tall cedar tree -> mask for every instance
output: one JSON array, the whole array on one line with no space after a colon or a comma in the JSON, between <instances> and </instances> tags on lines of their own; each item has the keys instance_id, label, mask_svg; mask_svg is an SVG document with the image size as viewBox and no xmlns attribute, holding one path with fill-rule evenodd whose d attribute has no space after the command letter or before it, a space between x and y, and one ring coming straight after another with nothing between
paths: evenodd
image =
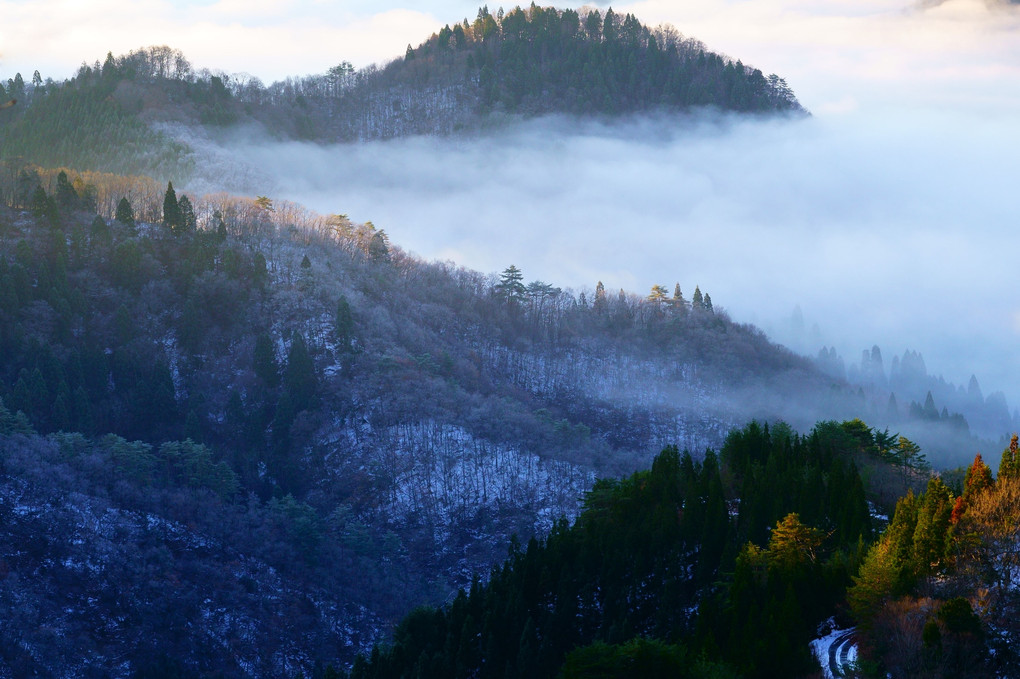
<instances>
[{"instance_id":1,"label":"tall cedar tree","mask_svg":"<svg viewBox=\"0 0 1020 679\"><path fill-rule=\"evenodd\" d=\"M353 316L350 305L345 295L341 295L337 305L335 327L337 339L343 350L350 350L353 335L353 329L354 325Z\"/></svg>"},{"instance_id":2,"label":"tall cedar tree","mask_svg":"<svg viewBox=\"0 0 1020 679\"><path fill-rule=\"evenodd\" d=\"M126 197L122 197L119 202L116 209L115 216L116 221L130 227L135 226L135 219L132 205Z\"/></svg>"},{"instance_id":3,"label":"tall cedar tree","mask_svg":"<svg viewBox=\"0 0 1020 679\"><path fill-rule=\"evenodd\" d=\"M181 229L183 222L183 218L177 196L171 180L168 185L164 198L163 207L163 223L167 227L176 235Z\"/></svg>"},{"instance_id":4,"label":"tall cedar tree","mask_svg":"<svg viewBox=\"0 0 1020 679\"><path fill-rule=\"evenodd\" d=\"M192 204L189 198L185 195L181 195L178 201L178 212L180 216L180 224L177 233L179 234L193 233L197 228L197 218Z\"/></svg>"},{"instance_id":5,"label":"tall cedar tree","mask_svg":"<svg viewBox=\"0 0 1020 679\"><path fill-rule=\"evenodd\" d=\"M295 333L291 345L284 377L284 385L288 392L292 401L296 412L308 408L314 397L318 385L313 362L304 339L299 333Z\"/></svg>"}]
</instances>

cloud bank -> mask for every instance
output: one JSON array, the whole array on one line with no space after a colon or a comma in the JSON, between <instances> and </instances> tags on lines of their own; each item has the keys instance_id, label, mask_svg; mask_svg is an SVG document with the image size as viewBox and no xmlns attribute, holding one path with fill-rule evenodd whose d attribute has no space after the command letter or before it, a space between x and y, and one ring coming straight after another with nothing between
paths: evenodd
<instances>
[{"instance_id":1,"label":"cloud bank","mask_svg":"<svg viewBox=\"0 0 1020 679\"><path fill-rule=\"evenodd\" d=\"M641 118L610 125L551 119L527 122L495 137L448 139L420 138L323 148L299 143L242 144L229 149L233 157L271 174L274 194L326 213L344 213L387 230L394 242L428 259L447 259L489 273L516 264L528 277L583 290L602 280L607 287L644 293L654 284L680 284L688 298L696 284L737 319L754 322L806 352L833 344L850 360L877 342L889 356L909 348L922 351L930 368L961 384L974 372L986 390L1004 389L1015 404L1020 398L1020 358L1013 349L1020 338L1020 299L1015 293L1013 253L1020 252L1020 206L1014 198L1015 158L1020 157L1020 132L1009 114L987 115L978 126L963 114L908 111L876 118L860 113L801 120L744 120L717 117ZM817 336L789 336L784 321L798 304Z\"/></svg>"}]
</instances>

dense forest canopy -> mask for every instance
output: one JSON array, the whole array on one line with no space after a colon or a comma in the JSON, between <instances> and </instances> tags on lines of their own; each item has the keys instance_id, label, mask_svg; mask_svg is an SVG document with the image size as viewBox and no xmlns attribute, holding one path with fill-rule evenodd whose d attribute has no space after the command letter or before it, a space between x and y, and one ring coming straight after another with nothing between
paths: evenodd
<instances>
[{"instance_id":1,"label":"dense forest canopy","mask_svg":"<svg viewBox=\"0 0 1020 679\"><path fill-rule=\"evenodd\" d=\"M718 455L710 450L700 462L672 447L661 452L650 468L625 479L600 481L587 496L584 510L573 525L558 524L546 539L515 547L509 558L485 583L476 582L443 610L416 610L396 628L393 644L354 665L352 677L576 676L627 676L627 668L649 654L659 658L650 676L747 677L803 676L815 666L807 645L817 625L838 603L872 530L863 484L854 458L872 466L854 423L819 425L806 437L788 429L754 423L730 434ZM655 649L634 646L643 640Z\"/></svg>"}]
</instances>

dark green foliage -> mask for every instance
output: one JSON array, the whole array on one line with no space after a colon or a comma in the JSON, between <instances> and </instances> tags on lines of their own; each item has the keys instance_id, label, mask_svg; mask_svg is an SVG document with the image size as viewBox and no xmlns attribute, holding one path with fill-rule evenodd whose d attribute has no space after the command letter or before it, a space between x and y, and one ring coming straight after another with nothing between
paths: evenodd
<instances>
[{"instance_id":1,"label":"dark green foliage","mask_svg":"<svg viewBox=\"0 0 1020 679\"><path fill-rule=\"evenodd\" d=\"M704 309L704 298L699 286L696 286L692 298L692 306L696 309Z\"/></svg>"},{"instance_id":2,"label":"dark green foliage","mask_svg":"<svg viewBox=\"0 0 1020 679\"><path fill-rule=\"evenodd\" d=\"M925 624L922 631L922 642L925 648L935 652L941 651L942 645L941 633L937 622L933 619L929 619Z\"/></svg>"},{"instance_id":3,"label":"dark green foliage","mask_svg":"<svg viewBox=\"0 0 1020 679\"><path fill-rule=\"evenodd\" d=\"M134 227L135 223L134 212L131 204L126 197L122 197L117 206L115 216L115 220L129 227Z\"/></svg>"},{"instance_id":4,"label":"dark green foliage","mask_svg":"<svg viewBox=\"0 0 1020 679\"><path fill-rule=\"evenodd\" d=\"M213 229L219 242L221 243L225 242L228 234L226 224L220 211L216 210L213 214Z\"/></svg>"},{"instance_id":5,"label":"dark green foliage","mask_svg":"<svg viewBox=\"0 0 1020 679\"><path fill-rule=\"evenodd\" d=\"M165 46L150 47L82 66L71 80L35 87L23 104L4 111L4 125L0 127L0 158L20 158L49 167L67 167L185 180L195 163L189 148L150 128L151 120L171 120L216 127L255 120L277 135L298 139L347 140L426 133L446 133L489 125L505 113L528 116L556 113L583 115L620 115L663 110L673 112L703 107L742 112L798 112L803 111L785 80L708 51L703 44L670 28L650 29L631 16L593 11L582 20L576 11L532 6L494 15L482 7L476 20L448 26L385 66L357 71L346 61L321 74L264 85L193 70L183 53ZM90 196L79 190L78 207L89 209ZM21 89L13 79L7 88L8 95Z\"/></svg>"},{"instance_id":6,"label":"dark green foliage","mask_svg":"<svg viewBox=\"0 0 1020 679\"><path fill-rule=\"evenodd\" d=\"M197 227L197 218L192 204L189 198L185 195L181 195L178 201L178 210L180 222L179 229L179 234L194 233Z\"/></svg>"},{"instance_id":7,"label":"dark green foliage","mask_svg":"<svg viewBox=\"0 0 1020 679\"><path fill-rule=\"evenodd\" d=\"M377 262L386 262L390 261L389 243L388 238L384 231L381 230L374 233L370 241L368 253L371 260Z\"/></svg>"},{"instance_id":8,"label":"dark green foliage","mask_svg":"<svg viewBox=\"0 0 1020 679\"><path fill-rule=\"evenodd\" d=\"M482 110L498 108L513 112L530 113L561 111L576 113L623 113L658 106L673 108L706 105L738 110L800 110L795 100L782 80L722 59L694 40L683 40L672 34L649 30L632 15L620 16L608 10L603 19L597 10L585 16L583 28L576 11L532 6L527 10L516 8L495 19L485 8L479 11L479 19L466 31L447 26L413 51L414 59L389 67L393 72L413 70L423 61L458 69L467 63L480 70L478 85Z\"/></svg>"},{"instance_id":9,"label":"dark green foliage","mask_svg":"<svg viewBox=\"0 0 1020 679\"><path fill-rule=\"evenodd\" d=\"M952 508L952 494L939 477L929 480L927 491L919 499L921 504L918 508L917 519L913 532L913 550L911 564L915 575L924 576L938 571L943 567L948 556L950 519Z\"/></svg>"},{"instance_id":10,"label":"dark green foliage","mask_svg":"<svg viewBox=\"0 0 1020 679\"><path fill-rule=\"evenodd\" d=\"M153 350L145 328L152 320L139 298L146 288L155 292L168 312L160 318L170 322L179 347L199 356L242 319L252 267L240 265L227 274L215 271L218 245L207 237L161 245L148 238L140 238L120 220L112 227L98 215L85 227L81 216L67 215L63 219L68 233L48 227L32 231L16 245L12 261L0 255L0 330L0 380L0 395L20 406L41 431L76 430L89 434L108 431L157 443L189 433L204 441L217 441L199 415L188 417L195 407L178 404L168 358ZM44 302L53 314L28 334L7 320L31 305ZM248 252L225 250L221 259L242 262L250 259ZM119 217L131 221L131 203L121 200Z\"/></svg>"},{"instance_id":11,"label":"dark green foliage","mask_svg":"<svg viewBox=\"0 0 1020 679\"><path fill-rule=\"evenodd\" d=\"M281 499L272 499L268 506L271 511L279 515L284 528L301 551L305 558L311 560L315 550L323 539L322 522L312 507L305 503L296 501L292 495L288 494Z\"/></svg>"},{"instance_id":12,"label":"dark green foliage","mask_svg":"<svg viewBox=\"0 0 1020 679\"><path fill-rule=\"evenodd\" d=\"M253 361L253 368L256 375L269 387L275 387L279 384L280 375L273 342L270 336L265 333L261 333L256 337Z\"/></svg>"},{"instance_id":13,"label":"dark green foliage","mask_svg":"<svg viewBox=\"0 0 1020 679\"><path fill-rule=\"evenodd\" d=\"M1009 446L1003 451L998 472L998 476L1000 479L1020 477L1020 445L1017 434L1013 434Z\"/></svg>"},{"instance_id":14,"label":"dark green foliage","mask_svg":"<svg viewBox=\"0 0 1020 679\"><path fill-rule=\"evenodd\" d=\"M726 667L695 658L683 646L666 644L658 640L638 637L621 645L611 645L601 642L571 651L566 657L564 665L559 676L563 679L630 679L637 677L644 679L719 679L738 676Z\"/></svg>"},{"instance_id":15,"label":"dark green foliage","mask_svg":"<svg viewBox=\"0 0 1020 679\"><path fill-rule=\"evenodd\" d=\"M638 630L669 640L689 629L693 621L687 612L699 588L716 578L716 569L710 565L698 570L704 574L694 582L687 575L700 559L691 552L704 531L696 518L712 511L708 497L700 494L719 481L717 467L694 463L689 457L669 448L657 457L652 469L622 481L599 481L588 497L585 511L572 528L561 521L543 544L532 540L525 549L517 549L484 587L476 583L469 592L462 592L447 611L418 611L396 630L394 646L369 665L366 676L396 676L421 662L429 662L438 676L504 676L504 667L514 676L554 676L571 648L598 640L619 645L632 639ZM667 662L673 649L665 649L665 655L649 652L643 660ZM716 509L725 525L725 506ZM649 650L637 644L625 652ZM430 616L443 625L424 623Z\"/></svg>"},{"instance_id":16,"label":"dark green foliage","mask_svg":"<svg viewBox=\"0 0 1020 679\"><path fill-rule=\"evenodd\" d=\"M80 198L68 179L66 172L62 171L57 175L57 180L55 194L55 198L58 208L64 212L68 212L79 208L80 202Z\"/></svg>"},{"instance_id":17,"label":"dark green foliage","mask_svg":"<svg viewBox=\"0 0 1020 679\"><path fill-rule=\"evenodd\" d=\"M37 186L32 193L29 204L29 208L34 216L38 218L46 218L51 224L55 225L59 217L56 202L52 197L48 196L42 186Z\"/></svg>"},{"instance_id":18,"label":"dark green foliage","mask_svg":"<svg viewBox=\"0 0 1020 679\"><path fill-rule=\"evenodd\" d=\"M512 532L532 534L535 502L528 485L486 505L468 492L449 503L450 523L437 523L436 495L428 495L403 524L388 522L386 498L427 484L399 487L410 470L402 451L403 441L443 444L473 457L510 447L577 464L553 468L566 490L588 484L575 471L593 459L604 461L605 474L632 467L658 427L676 418L626 398L622 407L571 386L561 394L521 393L519 380L541 375L502 365L584 350L606 366L606 357L623 356L627 364L693 364L706 375L783 375L784 369L805 370L808 364L777 352L762 335L719 314L649 314L640 300L612 295L601 312L535 282L512 315L484 276L395 254L396 267L379 267L365 253L370 231L359 241L340 233L340 247L303 237L251 238L233 213L229 217L234 236L223 240L202 229L182 239L135 233L80 212L62 217L64 232L36 222L11 239L0 257L0 394L12 413L22 409L41 433L72 429L93 437L111 432L130 444L86 459L105 480L102 492L137 496L228 544L208 543L227 562L247 553L369 607L387 619L358 629L383 629L411 603L442 601L467 568L491 564ZM530 564L527 579L513 567L463 599L464 612L442 612L441 648L417 659L442 677L491 657L528 676L554 676L569 649L598 641L618 646L643 635L715 660L731 654L731 584L737 556L752 532L767 546L768 528L793 511L806 526L834 534L817 552L825 587L802 587L798 567L776 593L761 583L767 615L780 618L800 635L817 613L799 598L827 606L845 579L835 556L867 529L860 480L850 459L859 444L843 425L830 423L803 437L782 426L750 427L734 438L747 444L698 461L672 450L637 478L601 482L588 500L589 512L573 529L560 523L549 540L515 552L514 562ZM348 329L340 299L357 306L355 350L339 356L330 336ZM183 624L201 610L178 614L155 607L186 640ZM300 605L281 614L297 631L311 628ZM226 508L198 518L188 513L198 497ZM325 659L349 658L349 649L324 646L306 652ZM230 565L210 580L239 588ZM317 275L303 277L298 264L305 250ZM233 548L245 536L266 549ZM493 610L476 603L490 597L501 605ZM77 232L87 256L74 255ZM436 541L446 531L463 544ZM273 254L271 268L256 247Z\"/></svg>"},{"instance_id":19,"label":"dark green foliage","mask_svg":"<svg viewBox=\"0 0 1020 679\"><path fill-rule=\"evenodd\" d=\"M176 235L180 233L183 225L183 217L178 199L174 188L172 182L168 182L167 188L164 197L162 215L164 225Z\"/></svg>"},{"instance_id":20,"label":"dark green foliage","mask_svg":"<svg viewBox=\"0 0 1020 679\"><path fill-rule=\"evenodd\" d=\"M530 541L526 549L516 549L485 586L476 583L444 610L418 610L397 629L392 647L377 650L353 677L405 677L416 667L430 667L429 676L566 676L731 676L728 669L696 660L701 652L737 668L745 676L802 676L817 668L807 645L817 623L833 611L850 579L850 557L868 521L862 497L851 521L836 496L861 483L856 471L843 460L855 450L839 426L821 426L803 438L780 426L778 437L754 423L730 437L722 459L748 460L742 475L757 464L781 469L790 480L784 488L761 484L743 492L737 521L730 520L723 479L736 471L722 468L712 451L700 463L670 447L657 456L650 470L620 481L600 480L586 498L584 510L572 527L560 522L544 542ZM826 532L801 522L797 514L765 519L776 526L763 549L748 543L736 556L745 512L775 494L794 510L813 511L819 526L836 527ZM843 479L822 493L822 506L812 506L810 488L820 480L808 472L817 463L831 477L837 468Z\"/></svg>"},{"instance_id":21,"label":"dark green foliage","mask_svg":"<svg viewBox=\"0 0 1020 679\"><path fill-rule=\"evenodd\" d=\"M834 530L839 546L850 549L860 537L870 538L870 525L863 485L850 453L858 450L856 439L847 436L842 426L835 423L821 423L806 437L795 434L782 424L772 429L752 421L746 428L730 432L721 452L722 459L740 484L741 504L737 527L743 540L748 540L761 547L765 546L769 527L791 512L797 511L806 524ZM828 516L827 523L822 523L822 516Z\"/></svg>"},{"instance_id":22,"label":"dark green foliage","mask_svg":"<svg viewBox=\"0 0 1020 679\"><path fill-rule=\"evenodd\" d=\"M191 167L190 157L184 147L153 131L136 116L142 105L140 85L127 70L116 68L99 70L84 66L68 81L37 88L29 100L19 97L25 103L11 110L0 128L0 158L22 158L47 167L72 167L79 170L97 170L116 171L126 174L153 174L160 177L186 173ZM79 195L78 199L86 199L77 207L88 208L86 195ZM63 197L71 198L69 191Z\"/></svg>"},{"instance_id":23,"label":"dark green foliage","mask_svg":"<svg viewBox=\"0 0 1020 679\"><path fill-rule=\"evenodd\" d=\"M502 299L511 304L522 302L526 294L526 288L523 282L523 274L515 265L511 265L500 274L500 281L496 285L494 289L495 293Z\"/></svg>"},{"instance_id":24,"label":"dark green foliage","mask_svg":"<svg viewBox=\"0 0 1020 679\"><path fill-rule=\"evenodd\" d=\"M349 303L345 295L341 295L338 301L335 320L335 328L336 336L339 346L344 350L349 350L353 339L354 325L353 314Z\"/></svg>"},{"instance_id":25,"label":"dark green foliage","mask_svg":"<svg viewBox=\"0 0 1020 679\"><path fill-rule=\"evenodd\" d=\"M264 255L260 252L256 252L253 257L252 270L252 276L253 282L256 286L260 287L264 286L268 278L268 274L267 263Z\"/></svg>"},{"instance_id":26,"label":"dark green foliage","mask_svg":"<svg viewBox=\"0 0 1020 679\"><path fill-rule=\"evenodd\" d=\"M215 462L211 449L187 439L182 442L167 442L160 447L156 457L157 463L163 466L162 472L168 475L168 483L172 486L186 486L206 488L225 499L230 499L238 490L237 476L225 462Z\"/></svg>"},{"instance_id":27,"label":"dark green foliage","mask_svg":"<svg viewBox=\"0 0 1020 679\"><path fill-rule=\"evenodd\" d=\"M16 434L30 434L35 432L28 419L22 411L11 412L4 404L3 400L0 398L0 436L10 436Z\"/></svg>"},{"instance_id":28,"label":"dark green foliage","mask_svg":"<svg viewBox=\"0 0 1020 679\"><path fill-rule=\"evenodd\" d=\"M961 597L955 597L944 602L940 607L937 614L939 619L946 627L948 631L959 634L982 635L981 621L973 610L969 601Z\"/></svg>"},{"instance_id":29,"label":"dark green foliage","mask_svg":"<svg viewBox=\"0 0 1020 679\"><path fill-rule=\"evenodd\" d=\"M299 411L311 406L316 392L318 381L313 363L306 344L301 334L295 333L292 339L283 378L283 384L293 403L295 410Z\"/></svg>"}]
</instances>

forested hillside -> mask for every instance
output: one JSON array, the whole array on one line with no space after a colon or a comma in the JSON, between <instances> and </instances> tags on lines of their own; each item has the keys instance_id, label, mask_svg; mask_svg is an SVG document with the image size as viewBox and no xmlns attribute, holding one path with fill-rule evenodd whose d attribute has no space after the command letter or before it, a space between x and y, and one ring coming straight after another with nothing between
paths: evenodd
<instances>
[{"instance_id":1,"label":"forested hillside","mask_svg":"<svg viewBox=\"0 0 1020 679\"><path fill-rule=\"evenodd\" d=\"M837 613L873 529L859 464L871 476L890 471L875 454L874 432L859 421L820 424L804 437L783 426L771 428L754 423L729 434L718 456L710 450L700 463L674 449L663 450L649 469L622 481L600 481L587 497L584 511L573 525L559 524L547 539L516 548L486 584L477 583L442 610L416 610L397 627L391 644L355 664L351 677L423 677L510 676L614 677L645 675L656 677L807 677L818 670L808 644L820 622Z\"/></svg>"},{"instance_id":2,"label":"forested hillside","mask_svg":"<svg viewBox=\"0 0 1020 679\"><path fill-rule=\"evenodd\" d=\"M23 168L5 175L0 213L0 397L3 401L2 513L11 548L2 555L6 603L12 609L3 656L12 667L54 669L72 647L95 647L90 666L108 668L108 656L129 657L132 671L149 665L240 674L307 671L318 660L342 665L380 639L411 603L438 603L499 560L512 539L563 535L595 478L631 473L672 442L696 452L720 444L733 425L751 416L794 419L852 411L858 396L749 326L736 325L698 286L690 296L658 285L646 297L596 287L590 297L526 278L515 265L492 277L408 256L371 224L355 224L342 215L322 217L266 197L190 196L146 179ZM927 466L911 440L850 425L799 438L783 425L768 432L753 426L723 445L721 473L709 457L679 458L691 484L723 485L702 501L740 513L734 525L691 526L680 555L715 554L689 563L692 590L678 593L687 609L708 601L710 583L738 564L745 539L768 550L768 525L794 511L805 525L845 531L836 553L870 530L857 464L876 502L892 502ZM737 648L721 633L729 623L704 617L698 625L721 625L713 632L678 619L685 648ZM633 620L616 633L584 632L578 641L620 644L652 620ZM27 634L45 619L61 631L54 637ZM828 579L823 601L840 599L841 586ZM168 599L181 611L157 630ZM562 649L543 651L543 663L562 663ZM762 650L742 661L720 660L748 670ZM817 614L807 613L797 628L808 634ZM805 668L811 659L798 651L788 661ZM187 630L195 617L210 621L199 633ZM586 504L615 489L602 483ZM831 435L852 452L835 455ZM843 564L838 579L847 582L854 566Z\"/></svg>"},{"instance_id":3,"label":"forested hillside","mask_svg":"<svg viewBox=\"0 0 1020 679\"><path fill-rule=\"evenodd\" d=\"M863 478L890 472L877 455L882 434L856 421L818 424L807 437L753 423L729 435L718 457L710 451L700 463L674 449L663 450L649 469L622 481L600 481L587 497L584 510L573 525L559 524L545 540L514 547L508 560L485 583L476 582L445 608L414 610L397 628L390 643L354 663L350 677L420 677L557 676L572 679L602 677L817 677L820 670L807 645L824 619L858 622L858 659L847 677L1017 677L1016 570L1020 564L1020 504L1017 497L1020 462L1016 435L1002 457L997 478L978 456L960 489L952 490L939 477L930 477L925 493L906 492L879 541L869 548L875 518L868 513ZM911 470L914 484L927 476Z\"/></svg>"},{"instance_id":4,"label":"forested hillside","mask_svg":"<svg viewBox=\"0 0 1020 679\"><path fill-rule=\"evenodd\" d=\"M894 517L875 544L868 546L873 518L866 512L863 480L892 471L881 463L882 434L857 421L819 424L806 438L755 423L729 435L718 458L709 451L700 465L673 449L664 450L649 470L621 482L599 482L587 498L584 512L571 527L561 523L546 540L515 549L487 583L475 583L444 609L415 611L398 626L392 642L354 664L351 677L436 676L687 677L814 676L818 670L806 644L826 616L856 621L858 656L847 676L934 677L1018 677L1016 575L1020 566L1020 457L1016 434L1002 455L996 476L978 455L960 485L951 488L938 476L929 477L924 493L909 491L897 502ZM910 470L914 484L927 475Z\"/></svg>"},{"instance_id":5,"label":"forested hillside","mask_svg":"<svg viewBox=\"0 0 1020 679\"><path fill-rule=\"evenodd\" d=\"M53 614L92 643L151 658L123 621L143 615L165 591L159 587L139 598L96 597L110 585L111 559L140 570L122 574L126 582L156 572L168 585L186 582L194 615L246 609L255 623L228 613L201 648L238 643L225 667L302 667L321 656L341 661L382 634L407 602L436 602L500 558L511 538L545 534L559 516L573 516L596 475L615 475L644 466L663 445L676 442L695 452L720 442L732 424L753 411L772 418L783 407L840 407L840 390L804 360L768 342L756 328L735 324L696 286L689 302L679 287L644 297L596 288L591 299L525 277L514 265L495 277L413 258L389 242L384 232L338 215L323 217L265 197L191 196L140 178L23 169L6 174L0 218L0 397L5 405L4 511L14 550L1 558L21 576L8 580L10 605L36 601L19 613L19 631ZM291 631L307 641L291 658L253 651L288 643L254 611L276 586L306 607ZM12 663L27 668L64 642L34 638L7 648ZM68 611L51 598L64 584L28 593L19 582L68 582L83 597ZM253 579L248 591L210 589L210 573L226 567ZM111 638L97 641L88 631L109 618ZM151 557L136 552L125 536L155 549Z\"/></svg>"},{"instance_id":6,"label":"forested hillside","mask_svg":"<svg viewBox=\"0 0 1020 679\"><path fill-rule=\"evenodd\" d=\"M512 118L552 113L606 116L707 107L743 113L801 112L784 81L715 54L669 27L648 29L630 15L532 7L450 25L386 66L356 71L344 62L328 73L266 86L254 79L196 70L177 50L156 46L85 66L67 83L17 77L3 84L0 99L17 98L0 122L0 676L439 676L809 676L819 669L807 644L823 621L860 622L862 669L877 675L1009 673L1016 636L1016 444L1006 452L996 480L982 461L933 479L931 469L969 462L979 441L961 411L977 414L980 433L997 437L1011 420L1003 399L935 381L911 353L885 374L877 348L849 369L827 348L815 360L796 355L725 313L725 303L689 280L653 282L647 295L593 285L575 291L529 277L512 262L491 275L412 256L375 226L263 196L201 195L185 188L199 156L178 139L196 128L209 139L247 125L282 138L336 141L481 129Z\"/></svg>"},{"instance_id":7,"label":"forested hillside","mask_svg":"<svg viewBox=\"0 0 1020 679\"><path fill-rule=\"evenodd\" d=\"M252 76L195 69L182 52L166 46L151 47L84 65L67 82L53 82L36 72L28 83L20 73L0 85L0 99L18 98L19 105L5 112L0 129L0 159L20 158L44 166L153 176L161 180L184 178L195 166L186 144L176 140L184 127L215 135L230 128L254 125L276 137L324 141L352 141L418 134L444 134L496 125L510 118L555 113L614 116L640 112L679 112L701 107L746 113L802 112L796 98L782 79L708 51L703 44L667 25L651 30L631 15L543 8L533 5L493 15L483 7L475 20L446 27L386 65L356 70L338 54L338 65L324 74L291 78L267 86Z\"/></svg>"},{"instance_id":8,"label":"forested hillside","mask_svg":"<svg viewBox=\"0 0 1020 679\"><path fill-rule=\"evenodd\" d=\"M299 93L329 118L328 128L341 139L388 137L409 129L417 133L450 132L463 127L476 127L496 114L525 115L564 113L579 115L614 115L653 111L684 111L698 106L748 113L804 112L784 80L711 52L698 40L685 36L669 25L652 30L633 16L588 8L580 12L538 7L534 3L525 11L519 7L493 15L483 6L475 19L446 27L383 68L359 75L343 64L329 72L325 83L312 79L276 84L270 90ZM340 88L345 94L335 98L322 84Z\"/></svg>"},{"instance_id":9,"label":"forested hillside","mask_svg":"<svg viewBox=\"0 0 1020 679\"><path fill-rule=\"evenodd\" d=\"M186 86L181 78L186 70L150 70L160 59L160 50L152 50L143 58L130 54L116 61L110 54L103 65L83 66L77 76L65 82L43 81L37 70L31 83L26 84L20 73L1 86L0 99L13 96L19 103L5 111L0 124L0 159L8 161L19 160L47 167L69 166L83 170L106 170L128 175L179 176L191 169L188 148L151 129L150 123L155 110L166 111L176 99L175 90Z\"/></svg>"},{"instance_id":10,"label":"forested hillside","mask_svg":"<svg viewBox=\"0 0 1020 679\"><path fill-rule=\"evenodd\" d=\"M863 397L859 413L870 421L899 429L911 436L924 440L930 450L939 448L931 439L954 440L954 445L961 448L959 437L971 433L983 439L994 441L1001 447L1009 440L1006 433L1020 429L1020 413L1015 408L1011 411L1002 391L993 391L986 396L973 374L965 387L948 382L940 375L929 372L922 354L906 349L901 356L894 355L886 368L880 348L874 345L870 350L862 350L860 362L846 364L833 348L824 347L819 351L815 363L824 373L858 387ZM952 462L940 466L964 465L968 460L952 455ZM934 437L926 432L939 431Z\"/></svg>"}]
</instances>

